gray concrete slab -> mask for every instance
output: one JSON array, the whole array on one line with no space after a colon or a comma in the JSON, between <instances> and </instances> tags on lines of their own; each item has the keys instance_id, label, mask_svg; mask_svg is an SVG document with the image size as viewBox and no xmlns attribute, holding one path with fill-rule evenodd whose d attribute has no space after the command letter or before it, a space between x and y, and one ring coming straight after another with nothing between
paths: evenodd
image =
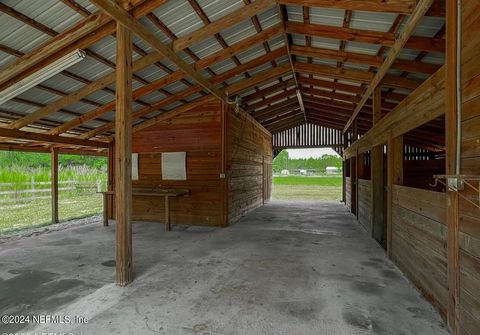
<instances>
[{"instance_id":1,"label":"gray concrete slab","mask_svg":"<svg viewBox=\"0 0 480 335\"><path fill-rule=\"evenodd\" d=\"M273 202L254 211L235 225L224 229L176 226L172 232L166 233L162 224L150 223L135 223L133 228L135 281L125 289L114 285L115 226L103 227L100 222L0 244L0 315L15 315L50 314L72 318L63 324L0 324L0 332L31 331L70 332L75 334L358 334L439 335L448 333L440 317L386 257L383 250L361 228L340 203ZM74 316L86 317L89 323L78 323Z\"/></svg>"}]
</instances>

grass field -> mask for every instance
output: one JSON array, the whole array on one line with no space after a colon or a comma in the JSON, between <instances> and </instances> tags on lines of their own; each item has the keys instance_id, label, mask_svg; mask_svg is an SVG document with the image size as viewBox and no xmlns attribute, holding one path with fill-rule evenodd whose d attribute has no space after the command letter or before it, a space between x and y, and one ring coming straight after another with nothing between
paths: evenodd
<instances>
[{"instance_id":1,"label":"grass field","mask_svg":"<svg viewBox=\"0 0 480 335\"><path fill-rule=\"evenodd\" d=\"M273 176L272 197L273 200L292 200L299 201L303 200L308 201L340 201L342 197L342 176L336 176L304 177L302 176Z\"/></svg>"},{"instance_id":2,"label":"grass field","mask_svg":"<svg viewBox=\"0 0 480 335\"><path fill-rule=\"evenodd\" d=\"M0 234L34 227L47 225L51 223L51 207L50 192L43 192L50 189L50 169L43 167L39 167L11 166L13 167L0 169ZM59 221L66 221L96 215L102 212L103 203L101 194L96 194L96 182L99 181L105 188L106 180L106 173L104 168L98 169L85 166L73 166L66 168L62 166L59 170L59 181L68 183L60 183L59 188L70 188L75 185L74 189L59 191ZM24 191L31 189L31 181L35 181L35 193L29 193Z\"/></svg>"},{"instance_id":3,"label":"grass field","mask_svg":"<svg viewBox=\"0 0 480 335\"><path fill-rule=\"evenodd\" d=\"M4 205L0 207L1 214L0 217L0 234L16 231L23 229L47 225L51 223L51 205L49 197L48 199L39 199L34 201L15 204ZM100 194L76 195L63 195L59 193L59 217L60 221L66 221L96 215L102 212L103 206L102 197Z\"/></svg>"}]
</instances>

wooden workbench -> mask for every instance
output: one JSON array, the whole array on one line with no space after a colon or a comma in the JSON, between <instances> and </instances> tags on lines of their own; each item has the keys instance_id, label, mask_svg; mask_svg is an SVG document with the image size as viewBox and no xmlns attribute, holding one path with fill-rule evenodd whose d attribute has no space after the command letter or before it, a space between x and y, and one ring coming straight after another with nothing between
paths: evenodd
<instances>
[{"instance_id":1,"label":"wooden workbench","mask_svg":"<svg viewBox=\"0 0 480 335\"><path fill-rule=\"evenodd\" d=\"M170 204L169 197L177 197L184 196L189 194L189 190L183 189L134 189L132 192L132 196L159 197L165 197L165 227L167 231L171 231L170 214ZM108 220L112 213L108 213L108 205L110 198L115 196L115 191L107 191L105 192L98 192L103 194L103 206L104 210L103 221L104 226L108 226Z\"/></svg>"}]
</instances>

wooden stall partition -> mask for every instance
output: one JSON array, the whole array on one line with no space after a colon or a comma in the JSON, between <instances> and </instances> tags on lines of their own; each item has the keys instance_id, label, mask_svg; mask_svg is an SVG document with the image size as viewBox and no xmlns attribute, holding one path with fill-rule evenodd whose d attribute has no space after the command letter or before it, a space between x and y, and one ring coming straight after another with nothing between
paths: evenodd
<instances>
[{"instance_id":1,"label":"wooden stall partition","mask_svg":"<svg viewBox=\"0 0 480 335\"><path fill-rule=\"evenodd\" d=\"M267 198L269 199L272 179L271 167L272 165L272 135L259 124L249 115L245 113L237 113L231 109L227 114L227 132L228 136L227 149L227 155L228 201L228 222L233 223L250 211L262 205Z\"/></svg>"},{"instance_id":2,"label":"wooden stall partition","mask_svg":"<svg viewBox=\"0 0 480 335\"><path fill-rule=\"evenodd\" d=\"M352 207L351 200L351 189L352 191L351 182L351 178L349 177L345 177L345 204L347 208L347 209L351 210L351 205Z\"/></svg>"},{"instance_id":3,"label":"wooden stall partition","mask_svg":"<svg viewBox=\"0 0 480 335\"><path fill-rule=\"evenodd\" d=\"M425 296L440 312L442 316L446 317L448 292L447 271L447 260L446 239L447 235L446 218L446 194L398 185L392 185L392 258L395 262L408 277L421 291Z\"/></svg>"},{"instance_id":4,"label":"wooden stall partition","mask_svg":"<svg viewBox=\"0 0 480 335\"><path fill-rule=\"evenodd\" d=\"M372 233L372 184L371 180L359 179L358 182L358 219L359 223L363 226L370 236Z\"/></svg>"},{"instance_id":5,"label":"wooden stall partition","mask_svg":"<svg viewBox=\"0 0 480 335\"><path fill-rule=\"evenodd\" d=\"M462 5L462 121L461 154L461 174L480 176L480 63L479 59L480 39L480 3L476 0L463 0ZM480 209L459 196L459 207L458 211L459 219L459 249L458 264L459 285L457 315L460 333L470 335L477 334L480 328ZM480 201L479 194L466 187L460 194L467 197L478 204ZM479 182L475 180L474 185L479 188Z\"/></svg>"},{"instance_id":6,"label":"wooden stall partition","mask_svg":"<svg viewBox=\"0 0 480 335\"><path fill-rule=\"evenodd\" d=\"M220 177L222 160L221 102L212 102L182 113L171 119L164 121L135 133L133 137L133 153L139 153L139 180L133 182L134 188L165 188L186 189L190 190L190 195L171 199L171 214L170 219L172 224L182 224L212 226L225 226L224 217L222 213L222 190ZM133 219L147 221L162 221L164 217L164 199L160 197L140 197L133 197ZM161 158L163 152L186 152L186 180L163 180Z\"/></svg>"}]
</instances>

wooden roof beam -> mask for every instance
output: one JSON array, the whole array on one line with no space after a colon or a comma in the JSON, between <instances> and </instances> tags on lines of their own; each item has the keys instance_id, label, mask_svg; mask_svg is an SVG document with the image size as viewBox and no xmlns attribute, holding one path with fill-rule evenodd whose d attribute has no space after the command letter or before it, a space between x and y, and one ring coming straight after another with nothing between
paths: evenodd
<instances>
[{"instance_id":1,"label":"wooden roof beam","mask_svg":"<svg viewBox=\"0 0 480 335\"><path fill-rule=\"evenodd\" d=\"M111 102L95 110L84 114L81 116L68 122L61 126L51 130L49 133L53 134L57 134L65 132L83 123L93 119L109 111L113 110L115 106L115 102ZM183 78L183 72L179 70L158 80L142 87L138 89L134 92L134 98L136 99L162 87L166 86ZM136 112L134 117L137 118L148 114L168 104L177 100L172 101L172 99L178 98L183 99L186 97L183 93L179 94L173 95L157 103L143 108L140 111ZM258 57L250 62L243 64L249 66L258 66L267 63L285 53L285 49L281 48L267 55ZM220 82L233 77L237 74L236 71L240 67L244 72L246 67L241 66L234 68L235 72L228 71L225 73L212 78L212 83ZM191 94L197 93L202 90L196 85L192 90L186 90L185 93L191 91ZM96 135L100 133L93 130L86 134L86 136L90 136L92 134ZM100 130L109 129L110 123L99 128ZM164 103L165 101L169 103Z\"/></svg>"},{"instance_id":2,"label":"wooden roof beam","mask_svg":"<svg viewBox=\"0 0 480 335\"><path fill-rule=\"evenodd\" d=\"M382 32L349 28L315 24L309 24L289 21L286 26L287 32L309 36L315 36L340 40L375 44L379 44L386 47L393 47L396 40L396 34L389 32ZM445 40L443 39L414 36L403 46L408 49L431 52L445 52Z\"/></svg>"},{"instance_id":3,"label":"wooden roof beam","mask_svg":"<svg viewBox=\"0 0 480 335\"><path fill-rule=\"evenodd\" d=\"M99 11L85 18L69 29L59 34L30 52L26 54L16 61L0 70L0 90L21 79L22 79L35 72L40 68L52 63L63 56L79 48L84 48L109 35L115 32L116 25L111 18L103 12ZM153 0L149 1L141 0L133 0L129 2L130 15L135 18L139 18L147 14L167 1L168 0Z\"/></svg>"},{"instance_id":4,"label":"wooden roof beam","mask_svg":"<svg viewBox=\"0 0 480 335\"><path fill-rule=\"evenodd\" d=\"M123 25L152 46L156 51L173 62L178 68L193 79L208 91L220 100L226 102L226 98L224 93L216 88L210 81L206 79L197 72L194 67L185 62L180 56L178 56L172 48L164 44L150 31L136 20L131 17L119 4L106 0L92 0L90 1L103 10L115 19L119 23Z\"/></svg>"},{"instance_id":5,"label":"wooden roof beam","mask_svg":"<svg viewBox=\"0 0 480 335\"><path fill-rule=\"evenodd\" d=\"M27 140L38 141L50 143L69 144L78 146L91 147L104 148L108 148L109 144L105 142L86 140L68 137L63 136L51 135L46 134L42 133L29 132L18 130L12 129L0 128L0 136L10 138Z\"/></svg>"},{"instance_id":6,"label":"wooden roof beam","mask_svg":"<svg viewBox=\"0 0 480 335\"><path fill-rule=\"evenodd\" d=\"M226 80L242 74L250 70L281 57L287 55L287 47L282 47L273 51L262 56L256 58L248 62L239 65L234 68L216 76L212 80L213 83L220 83Z\"/></svg>"},{"instance_id":7,"label":"wooden roof beam","mask_svg":"<svg viewBox=\"0 0 480 335\"><path fill-rule=\"evenodd\" d=\"M300 107L298 103L298 101L291 99L292 104L270 111L258 114L259 115L254 115L254 118L260 123L264 122L264 121L276 116L285 114L286 113L291 112L291 111L300 109Z\"/></svg>"},{"instance_id":8,"label":"wooden roof beam","mask_svg":"<svg viewBox=\"0 0 480 335\"><path fill-rule=\"evenodd\" d=\"M286 63L278 66L268 71L265 71L254 76L250 78L233 84L229 86L226 90L228 93L228 95L238 94L246 89L256 86L274 78L277 79L291 72L290 64Z\"/></svg>"},{"instance_id":9,"label":"wooden roof beam","mask_svg":"<svg viewBox=\"0 0 480 335\"><path fill-rule=\"evenodd\" d=\"M291 79L280 82L262 89L256 92L242 97L242 102L247 104L253 101L258 99L262 99L266 96L283 90L295 85L295 81L292 77Z\"/></svg>"},{"instance_id":10,"label":"wooden roof beam","mask_svg":"<svg viewBox=\"0 0 480 335\"><path fill-rule=\"evenodd\" d=\"M339 50L335 50L297 45L291 45L291 53L297 55L318 58L322 59L322 58L334 60L341 62L345 62L368 65L379 68L383 62L383 58L379 56L347 52ZM392 68L408 72L434 74L442 65L428 63L417 61L402 60L398 59L392 64Z\"/></svg>"},{"instance_id":11,"label":"wooden roof beam","mask_svg":"<svg viewBox=\"0 0 480 335\"><path fill-rule=\"evenodd\" d=\"M364 0L360 1L344 0L278 0L278 3L286 5L295 5L311 7L336 8L340 9L377 12L401 13L410 14L413 10L415 6L415 0Z\"/></svg>"},{"instance_id":12,"label":"wooden roof beam","mask_svg":"<svg viewBox=\"0 0 480 335\"><path fill-rule=\"evenodd\" d=\"M57 135L68 131L84 123L97 118L97 117L115 109L115 100L92 111L88 112L57 127L47 132L49 134ZM173 73L164 77L149 84L141 87L133 92L133 99L135 100L141 97L162 87L166 86L183 78L183 74L180 70ZM152 106L147 106L144 108L149 108Z\"/></svg>"},{"instance_id":13,"label":"wooden roof beam","mask_svg":"<svg viewBox=\"0 0 480 335\"><path fill-rule=\"evenodd\" d=\"M240 53L251 48L259 43L263 43L274 37L275 37L281 34L283 29L281 24L277 24L264 30L261 32L250 37L248 37L232 45L225 49L219 51L213 54L201 59L196 62L195 67L197 69L203 69L207 67L212 64L222 61Z\"/></svg>"},{"instance_id":14,"label":"wooden roof beam","mask_svg":"<svg viewBox=\"0 0 480 335\"><path fill-rule=\"evenodd\" d=\"M295 62L295 70L301 73L310 74L340 79L342 80L358 82L368 84L371 82L375 75L375 74L368 72L358 70L338 68L326 65L316 64L309 64L301 62ZM390 75L385 75L382 81L382 86L414 90L421 84L421 81L407 78Z\"/></svg>"},{"instance_id":15,"label":"wooden roof beam","mask_svg":"<svg viewBox=\"0 0 480 335\"><path fill-rule=\"evenodd\" d=\"M158 110L174 102L175 102L199 92L202 88L198 85L196 85L176 94L170 96L158 102L151 105L152 106L145 107L133 113L132 118L134 120L140 118ZM107 132L115 127L115 121L108 122L109 123L85 133L78 136L78 138L89 139L100 134Z\"/></svg>"},{"instance_id":16,"label":"wooden roof beam","mask_svg":"<svg viewBox=\"0 0 480 335\"><path fill-rule=\"evenodd\" d=\"M115 81L115 73L113 72L83 87L77 91L63 97L47 106L36 111L28 115L24 118L16 121L7 127L14 129L18 129L59 110L64 107L81 99L96 91L102 89ZM230 57L234 54L239 53L251 47L255 44L265 41L281 33L282 29L281 25L277 25L269 28L262 32L239 42L220 52L200 60L195 65L195 69L202 69L222 60ZM141 58L134 62L134 72L138 71L163 59L163 56L155 52L153 52ZM141 8L135 11L133 17L145 15L146 10ZM231 22L231 18L227 16L214 22L226 24L227 22ZM175 50L179 48L175 41L172 46ZM241 13L243 9L234 12L237 16ZM112 33L116 30L114 24L110 32ZM159 1L148 2L152 6ZM193 33L183 37L188 39L189 36L193 36ZM193 45L194 39L192 38L189 46ZM147 7L150 9L154 7Z\"/></svg>"},{"instance_id":17,"label":"wooden roof beam","mask_svg":"<svg viewBox=\"0 0 480 335\"><path fill-rule=\"evenodd\" d=\"M293 88L286 90L272 96L264 99L256 103L252 104L245 108L244 108L246 112L251 112L266 105L268 105L274 103L278 101L286 98L293 97L296 95L296 88Z\"/></svg>"},{"instance_id":18,"label":"wooden roof beam","mask_svg":"<svg viewBox=\"0 0 480 335\"><path fill-rule=\"evenodd\" d=\"M136 125L133 128L133 132L139 131L154 125L161 122L171 119L176 116L187 111L198 107L215 99L212 95L208 95L197 99L187 104L181 106L170 111L165 112L153 118Z\"/></svg>"},{"instance_id":19,"label":"wooden roof beam","mask_svg":"<svg viewBox=\"0 0 480 335\"><path fill-rule=\"evenodd\" d=\"M303 87L305 94L310 94L314 96L322 97L330 99L338 100L351 103L353 108L359 102L361 98L355 95L351 95L338 92L330 92L307 87ZM396 104L384 102L382 108L386 111L393 110L396 106ZM370 98L368 101L368 106L372 106L372 102Z\"/></svg>"},{"instance_id":20,"label":"wooden roof beam","mask_svg":"<svg viewBox=\"0 0 480 335\"><path fill-rule=\"evenodd\" d=\"M286 31L286 24L288 20L288 14L285 5L277 4L277 10L281 18L283 25L283 30L284 42L286 46L287 50L288 57L289 63L291 67L293 78L295 82L296 90L297 88L296 94L298 102L299 102L300 108L304 116L306 122L305 110L299 85L297 77L297 73L295 71L294 61L290 49L291 43L291 37Z\"/></svg>"},{"instance_id":21,"label":"wooden roof beam","mask_svg":"<svg viewBox=\"0 0 480 335\"><path fill-rule=\"evenodd\" d=\"M387 75L388 71L403 48L413 33L416 27L425 14L433 3L433 0L420 0L412 14L408 19L402 32L390 50L388 55L369 84L367 91L364 94L361 100L358 104L353 114L345 126L343 132L346 133L358 114L377 87Z\"/></svg>"}]
</instances>

